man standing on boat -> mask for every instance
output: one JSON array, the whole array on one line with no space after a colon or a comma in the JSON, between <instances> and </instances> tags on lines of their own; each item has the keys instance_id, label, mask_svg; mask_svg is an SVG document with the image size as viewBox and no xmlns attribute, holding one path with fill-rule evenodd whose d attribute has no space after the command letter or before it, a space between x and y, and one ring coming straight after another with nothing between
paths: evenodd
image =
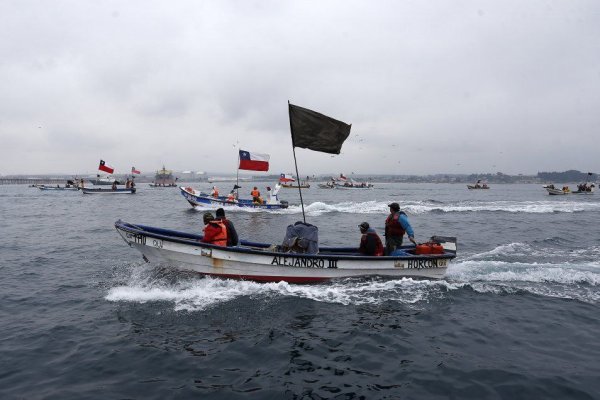
<instances>
[{"instance_id":1,"label":"man standing on boat","mask_svg":"<svg viewBox=\"0 0 600 400\"><path fill-rule=\"evenodd\" d=\"M362 235L359 250L360 254L364 255L375 256L384 256L384 248L380 238L377 234L373 228L371 228L367 222L363 222L358 226Z\"/></svg>"},{"instance_id":2,"label":"man standing on boat","mask_svg":"<svg viewBox=\"0 0 600 400\"><path fill-rule=\"evenodd\" d=\"M390 204L389 203L390 213L385 222L385 238L386 245L385 254L390 255L393 251L402 246L403 238L404 234L407 233L409 239L413 244L417 244L414 238L414 231L409 222L406 214L400 210L399 204L394 202Z\"/></svg>"},{"instance_id":3,"label":"man standing on boat","mask_svg":"<svg viewBox=\"0 0 600 400\"><path fill-rule=\"evenodd\" d=\"M218 208L216 211L216 216L215 221L220 221L225 225L227 233L227 246L237 246L239 241L238 235L232 222L225 217L225 212L223 208Z\"/></svg>"}]
</instances>

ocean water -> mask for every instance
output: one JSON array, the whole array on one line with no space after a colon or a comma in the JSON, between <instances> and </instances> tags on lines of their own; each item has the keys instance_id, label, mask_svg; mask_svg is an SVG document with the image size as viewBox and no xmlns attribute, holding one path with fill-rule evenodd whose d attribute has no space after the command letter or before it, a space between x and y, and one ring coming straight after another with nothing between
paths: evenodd
<instances>
[{"instance_id":1,"label":"ocean water","mask_svg":"<svg viewBox=\"0 0 600 400\"><path fill-rule=\"evenodd\" d=\"M495 399L599 399L600 391L600 196L548 196L540 185L496 185L486 191L468 191L465 185L437 184L378 184L370 191L347 191L312 188L303 191L307 221L319 227L321 245L354 245L360 240L356 225L365 220L382 233L388 203L396 200L407 213L421 243L434 234L458 237L458 256L449 268L446 278L440 281L371 278L340 280L316 285L264 284L208 278L143 261L140 254L122 241L112 225L118 220L200 233L203 209L192 209L175 188L152 189L140 183L138 195L108 196L83 195L78 192L46 192L20 185L0 186L1 237L0 244L0 399ZM227 212L242 238L280 244L287 225L302 219L301 207L297 205L272 213L243 209ZM280 198L298 205L298 190L281 189ZM195 184L205 191L212 185ZM273 182L257 182L261 188Z\"/></svg>"}]
</instances>

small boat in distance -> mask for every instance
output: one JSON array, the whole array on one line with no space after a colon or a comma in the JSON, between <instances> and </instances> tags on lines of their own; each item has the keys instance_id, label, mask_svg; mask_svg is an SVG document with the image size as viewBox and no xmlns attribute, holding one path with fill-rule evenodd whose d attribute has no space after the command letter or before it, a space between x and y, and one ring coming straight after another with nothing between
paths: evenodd
<instances>
[{"instance_id":1,"label":"small boat in distance","mask_svg":"<svg viewBox=\"0 0 600 400\"><path fill-rule=\"evenodd\" d=\"M490 188L487 183L480 181L482 180L477 180L477 182L473 185L467 185L468 189L488 189Z\"/></svg>"},{"instance_id":2,"label":"small boat in distance","mask_svg":"<svg viewBox=\"0 0 600 400\"><path fill-rule=\"evenodd\" d=\"M593 194L596 186L594 183L584 182L586 183L579 184L576 191L572 191L572 194L580 194L589 195Z\"/></svg>"},{"instance_id":3,"label":"small boat in distance","mask_svg":"<svg viewBox=\"0 0 600 400\"><path fill-rule=\"evenodd\" d=\"M174 177L171 170L166 170L165 166L163 165L162 169L157 171L153 182L149 184L152 187L177 187L177 183L178 178Z\"/></svg>"},{"instance_id":4,"label":"small boat in distance","mask_svg":"<svg viewBox=\"0 0 600 400\"><path fill-rule=\"evenodd\" d=\"M283 200L278 200L278 193L280 186L276 184L275 189L270 191L265 202L257 202L252 199L243 199L235 198L235 196L216 196L198 191L190 187L180 187L180 191L182 195L192 207L201 206L235 207L254 208L270 210L275 209L283 209L288 208L288 202Z\"/></svg>"},{"instance_id":5,"label":"small boat in distance","mask_svg":"<svg viewBox=\"0 0 600 400\"><path fill-rule=\"evenodd\" d=\"M90 178L88 179L93 185L98 186L110 186L116 181L119 186L122 183L119 181L111 175L108 175L102 176L99 174L94 178Z\"/></svg>"},{"instance_id":6,"label":"small boat in distance","mask_svg":"<svg viewBox=\"0 0 600 400\"><path fill-rule=\"evenodd\" d=\"M331 181L330 181L323 183L319 183L318 186L319 188L324 189L334 189L335 187L335 182Z\"/></svg>"},{"instance_id":7,"label":"small boat in distance","mask_svg":"<svg viewBox=\"0 0 600 400\"><path fill-rule=\"evenodd\" d=\"M557 188L552 184L548 185L544 185L544 187L547 191L549 195L564 195L571 194L571 191L568 186L563 186L561 189Z\"/></svg>"},{"instance_id":8,"label":"small boat in distance","mask_svg":"<svg viewBox=\"0 0 600 400\"><path fill-rule=\"evenodd\" d=\"M119 188L115 189L109 188L84 188L80 190L82 190L83 194L119 194L135 194L137 189L133 188Z\"/></svg>"},{"instance_id":9,"label":"small boat in distance","mask_svg":"<svg viewBox=\"0 0 600 400\"><path fill-rule=\"evenodd\" d=\"M300 180L301 181L297 182L296 181L291 174L286 174L282 173L281 175L280 173L279 184L284 188L310 188L310 183L309 185L308 180L304 181Z\"/></svg>"},{"instance_id":10,"label":"small boat in distance","mask_svg":"<svg viewBox=\"0 0 600 400\"><path fill-rule=\"evenodd\" d=\"M55 185L57 186L43 185L38 185L37 188L41 190L46 190L44 191L50 190L57 191L55 190L66 191L64 190L71 191L76 191L80 189L76 186L71 186L67 185L63 186Z\"/></svg>"}]
</instances>

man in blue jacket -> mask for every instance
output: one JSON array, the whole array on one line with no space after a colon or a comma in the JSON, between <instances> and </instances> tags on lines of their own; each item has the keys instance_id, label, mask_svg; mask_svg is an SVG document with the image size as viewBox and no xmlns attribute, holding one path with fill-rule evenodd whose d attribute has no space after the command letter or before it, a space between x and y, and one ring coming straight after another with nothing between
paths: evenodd
<instances>
[{"instance_id":1,"label":"man in blue jacket","mask_svg":"<svg viewBox=\"0 0 600 400\"><path fill-rule=\"evenodd\" d=\"M408 220L407 216L404 212L400 210L399 204L394 202L390 204L389 203L390 213L385 222L385 239L386 245L385 254L390 255L393 251L402 246L403 237L405 232L411 242L416 245L417 243L414 238L414 231Z\"/></svg>"}]
</instances>

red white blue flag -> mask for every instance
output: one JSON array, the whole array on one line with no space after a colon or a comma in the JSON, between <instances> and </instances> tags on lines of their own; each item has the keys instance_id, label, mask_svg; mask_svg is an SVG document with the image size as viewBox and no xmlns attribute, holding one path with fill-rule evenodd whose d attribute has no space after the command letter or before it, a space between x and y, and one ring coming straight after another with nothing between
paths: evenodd
<instances>
[{"instance_id":1,"label":"red white blue flag","mask_svg":"<svg viewBox=\"0 0 600 400\"><path fill-rule=\"evenodd\" d=\"M239 150L239 169L245 170L262 171L268 171L269 167L269 160L270 156L267 154L252 153L243 150Z\"/></svg>"},{"instance_id":2,"label":"red white blue flag","mask_svg":"<svg viewBox=\"0 0 600 400\"><path fill-rule=\"evenodd\" d=\"M108 173L111 174L114 172L114 168L112 168L106 165L104 160L100 160L100 163L98 169L100 170Z\"/></svg>"},{"instance_id":3,"label":"red white blue flag","mask_svg":"<svg viewBox=\"0 0 600 400\"><path fill-rule=\"evenodd\" d=\"M138 174L142 173L140 171L135 169L135 167L132 167L131 172L133 174Z\"/></svg>"},{"instance_id":4,"label":"red white blue flag","mask_svg":"<svg viewBox=\"0 0 600 400\"><path fill-rule=\"evenodd\" d=\"M286 174L282 173L283 174L280 174L279 182L285 183L288 182L293 182L296 180L290 174Z\"/></svg>"}]
</instances>

